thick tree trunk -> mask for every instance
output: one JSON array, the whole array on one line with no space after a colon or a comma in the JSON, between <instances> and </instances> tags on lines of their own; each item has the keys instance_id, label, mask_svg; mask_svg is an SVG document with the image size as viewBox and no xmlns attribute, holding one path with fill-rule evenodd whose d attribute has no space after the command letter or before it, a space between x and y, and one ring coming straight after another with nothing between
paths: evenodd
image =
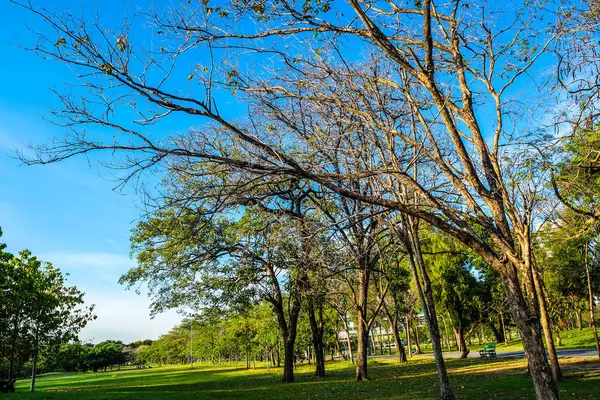
<instances>
[{"instance_id":1,"label":"thick tree trunk","mask_svg":"<svg viewBox=\"0 0 600 400\"><path fill-rule=\"evenodd\" d=\"M294 352L295 338L291 339L292 338L287 338L284 342L284 366L282 382L286 383L290 383L294 382Z\"/></svg>"},{"instance_id":2,"label":"thick tree trunk","mask_svg":"<svg viewBox=\"0 0 600 400\"><path fill-rule=\"evenodd\" d=\"M576 310L575 312L576 314L576 318L578 330L580 332L582 332L582 313L580 310Z\"/></svg>"},{"instance_id":3,"label":"thick tree trunk","mask_svg":"<svg viewBox=\"0 0 600 400\"><path fill-rule=\"evenodd\" d=\"M356 380L359 381L364 379L368 379L368 370L367 366L368 356L368 342L369 338L368 331L366 328L366 322L363 318L359 312L358 329L357 351L356 370Z\"/></svg>"},{"instance_id":4,"label":"thick tree trunk","mask_svg":"<svg viewBox=\"0 0 600 400\"><path fill-rule=\"evenodd\" d=\"M546 296L545 295L540 281L538 272L534 266L532 266L532 274L539 310L541 326L546 340L548 351L550 366L555 380L558 381L562 379L562 372L559 364L555 346L553 341L552 332L552 328L549 315L547 308Z\"/></svg>"},{"instance_id":5,"label":"thick tree trunk","mask_svg":"<svg viewBox=\"0 0 600 400\"><path fill-rule=\"evenodd\" d=\"M537 310L530 308L522 292L516 276L516 269L513 269L512 276L504 280L509 305L515 322L521 334L524 349L527 357L529 372L531 376L537 400L558 400L558 394L554 378L548 362L545 349L543 344L539 320L537 316Z\"/></svg>"}]
</instances>

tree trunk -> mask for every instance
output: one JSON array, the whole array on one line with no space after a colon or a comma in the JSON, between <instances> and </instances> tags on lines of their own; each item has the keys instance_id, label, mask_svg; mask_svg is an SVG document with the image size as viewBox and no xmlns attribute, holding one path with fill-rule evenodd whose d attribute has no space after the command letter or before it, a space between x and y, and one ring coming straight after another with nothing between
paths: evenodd
<instances>
[{"instance_id":1,"label":"tree trunk","mask_svg":"<svg viewBox=\"0 0 600 400\"><path fill-rule=\"evenodd\" d=\"M416 354L422 354L422 351L420 347L420 343L417 325L413 320L412 323L412 330L413 330L415 346Z\"/></svg>"},{"instance_id":2,"label":"tree trunk","mask_svg":"<svg viewBox=\"0 0 600 400\"><path fill-rule=\"evenodd\" d=\"M431 284L423 259L418 234L418 228L414 222L410 225L410 250L408 255L408 259L423 308L425 319L429 329L434 357L438 373L440 392L440 400L451 400L455 399L450 384L442 353L442 349L439 329L433 296ZM416 348L420 351L418 344Z\"/></svg>"},{"instance_id":3,"label":"tree trunk","mask_svg":"<svg viewBox=\"0 0 600 400\"><path fill-rule=\"evenodd\" d=\"M32 372L30 388L30 392L34 392L35 390L36 384L37 366L37 362L38 354L37 345L35 345L35 348L33 353L32 368Z\"/></svg>"},{"instance_id":4,"label":"tree trunk","mask_svg":"<svg viewBox=\"0 0 600 400\"><path fill-rule=\"evenodd\" d=\"M357 347L356 380L368 379L368 370L367 365L368 357L369 335L369 325L367 319L368 292L370 279L370 271L366 259L361 264L361 268L359 271L359 290L357 302L357 324L358 336Z\"/></svg>"},{"instance_id":5,"label":"tree trunk","mask_svg":"<svg viewBox=\"0 0 600 400\"><path fill-rule=\"evenodd\" d=\"M371 354L374 355L376 354L376 349L375 336L372 332L369 336L370 336L372 349Z\"/></svg>"},{"instance_id":6,"label":"tree trunk","mask_svg":"<svg viewBox=\"0 0 600 400\"><path fill-rule=\"evenodd\" d=\"M463 326L461 325L457 331L457 339L460 346L461 355L460 358L467 358L469 351L466 344L464 330Z\"/></svg>"},{"instance_id":7,"label":"tree trunk","mask_svg":"<svg viewBox=\"0 0 600 400\"><path fill-rule=\"evenodd\" d=\"M413 357L412 350L412 344L410 332L410 326L411 322L407 314L405 317L405 329L407 340L408 353L409 357Z\"/></svg>"},{"instance_id":8,"label":"tree trunk","mask_svg":"<svg viewBox=\"0 0 600 400\"><path fill-rule=\"evenodd\" d=\"M524 348L528 363L529 372L532 378L534 388L537 400L558 400L558 394L554 378L548 362L540 331L540 325L536 309L529 307L518 282L516 268L512 267L510 272L512 276L507 276L504 282L509 305L515 322L520 332Z\"/></svg>"},{"instance_id":9,"label":"tree trunk","mask_svg":"<svg viewBox=\"0 0 600 400\"><path fill-rule=\"evenodd\" d=\"M539 310L541 324L544 334L548 351L550 366L555 380L558 381L562 379L562 372L560 368L556 351L552 336L552 329L549 314L547 308L546 296L545 295L539 278L539 274L534 265L532 263L532 274Z\"/></svg>"},{"instance_id":10,"label":"tree trunk","mask_svg":"<svg viewBox=\"0 0 600 400\"><path fill-rule=\"evenodd\" d=\"M383 336L381 326L380 324L378 328L379 332L379 344L380 354L382 355L384 354L383 349Z\"/></svg>"},{"instance_id":11,"label":"tree trunk","mask_svg":"<svg viewBox=\"0 0 600 400\"><path fill-rule=\"evenodd\" d=\"M576 317L578 330L580 332L582 332L582 314L581 310L576 310L575 313L576 313Z\"/></svg>"},{"instance_id":12,"label":"tree trunk","mask_svg":"<svg viewBox=\"0 0 600 400\"><path fill-rule=\"evenodd\" d=\"M363 318L359 312L358 327L357 353L356 370L356 380L359 381L364 379L368 379L368 367L367 369L368 353L367 349L368 347L368 331L366 328L366 322Z\"/></svg>"},{"instance_id":13,"label":"tree trunk","mask_svg":"<svg viewBox=\"0 0 600 400\"><path fill-rule=\"evenodd\" d=\"M482 345L483 344L484 328L483 324L481 324L480 327L478 334L478 345Z\"/></svg>"},{"instance_id":14,"label":"tree trunk","mask_svg":"<svg viewBox=\"0 0 600 400\"><path fill-rule=\"evenodd\" d=\"M281 365L281 353L280 349L281 345L280 341L278 339L277 346L277 367L280 367Z\"/></svg>"},{"instance_id":15,"label":"tree trunk","mask_svg":"<svg viewBox=\"0 0 600 400\"><path fill-rule=\"evenodd\" d=\"M401 363L407 362L407 358L405 349L403 345L402 344L400 334L398 329L397 324L393 324L392 327L395 343L397 348L397 352L398 360Z\"/></svg>"},{"instance_id":16,"label":"tree trunk","mask_svg":"<svg viewBox=\"0 0 600 400\"><path fill-rule=\"evenodd\" d=\"M291 292L288 301L292 302L289 308L289 316L286 320L286 313L284 309L284 304L283 299L277 278L272 269L269 265L265 265L274 287L276 288L276 296L270 300L277 318L278 323L282 336L284 347L284 368L282 382L287 383L294 382L294 348L297 331L297 326L301 303L301 299L299 295L292 296ZM297 278L302 280L302 277Z\"/></svg>"},{"instance_id":17,"label":"tree trunk","mask_svg":"<svg viewBox=\"0 0 600 400\"><path fill-rule=\"evenodd\" d=\"M448 331L447 326L444 315L442 313L442 322L444 329L444 334L446 343L446 347L447 347L449 352L451 351L451 347L450 344Z\"/></svg>"},{"instance_id":18,"label":"tree trunk","mask_svg":"<svg viewBox=\"0 0 600 400\"><path fill-rule=\"evenodd\" d=\"M284 342L284 366L282 382L286 383L290 383L294 382L294 352L295 338L293 339L287 338Z\"/></svg>"},{"instance_id":19,"label":"tree trunk","mask_svg":"<svg viewBox=\"0 0 600 400\"><path fill-rule=\"evenodd\" d=\"M500 313L501 322L502 326L502 330L505 344L508 345L509 343L510 338L507 333L505 323L504 313Z\"/></svg>"},{"instance_id":20,"label":"tree trunk","mask_svg":"<svg viewBox=\"0 0 600 400\"><path fill-rule=\"evenodd\" d=\"M497 343L501 343L505 341L505 339L503 333L498 330L495 325L491 319L488 322L488 327L489 325L490 329L492 332Z\"/></svg>"},{"instance_id":21,"label":"tree trunk","mask_svg":"<svg viewBox=\"0 0 600 400\"><path fill-rule=\"evenodd\" d=\"M590 323L593 329L594 336L597 353L600 360L600 345L599 341L598 336L594 311L594 300L591 282L588 257L588 250L589 244L586 240L585 255L585 265L587 282L588 290L589 301L590 317Z\"/></svg>"},{"instance_id":22,"label":"tree trunk","mask_svg":"<svg viewBox=\"0 0 600 400\"><path fill-rule=\"evenodd\" d=\"M354 364L354 357L352 349L352 341L348 330L346 329L347 340L348 352L348 356L350 359L352 364Z\"/></svg>"},{"instance_id":23,"label":"tree trunk","mask_svg":"<svg viewBox=\"0 0 600 400\"><path fill-rule=\"evenodd\" d=\"M389 320L397 350L398 359L400 363L407 362L406 352L404 347L402 344L401 338L398 326L399 316L396 310L395 315L390 312L385 303L383 303L383 308Z\"/></svg>"}]
</instances>

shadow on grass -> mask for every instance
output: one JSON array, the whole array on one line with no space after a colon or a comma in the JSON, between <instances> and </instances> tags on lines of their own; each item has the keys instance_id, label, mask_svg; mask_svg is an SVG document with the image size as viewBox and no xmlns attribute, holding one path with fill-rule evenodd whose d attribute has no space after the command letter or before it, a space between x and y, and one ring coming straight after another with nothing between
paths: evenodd
<instances>
[{"instance_id":1,"label":"shadow on grass","mask_svg":"<svg viewBox=\"0 0 600 400\"><path fill-rule=\"evenodd\" d=\"M299 366L295 374L297 382L293 384L281 384L281 368L273 368L270 376L264 369L256 370L229 369L205 367L192 370L181 368L155 369L152 373L131 375L126 373L112 377L79 382L46 382L45 392L34 394L36 398L61 400L150 399L284 399L435 399L438 394L438 379L433 361L424 359L401 365L391 362L373 360L369 362L369 373L371 380L359 382L354 381L354 366L346 362L331 362L327 364L328 376L324 378L315 378L312 365ZM525 360L505 359L492 361L475 359L459 360L446 360L451 381L458 399L534 399L530 378L526 373ZM577 399L600 398L600 364L591 362L572 362L564 367L568 378L560 384L561 399ZM31 398L24 394L13 399Z\"/></svg>"}]
</instances>

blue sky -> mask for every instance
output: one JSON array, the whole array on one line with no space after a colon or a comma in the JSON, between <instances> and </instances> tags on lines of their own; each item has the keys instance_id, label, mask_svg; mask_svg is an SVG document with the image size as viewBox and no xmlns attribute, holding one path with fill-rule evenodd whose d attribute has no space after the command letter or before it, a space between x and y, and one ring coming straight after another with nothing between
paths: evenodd
<instances>
[{"instance_id":1,"label":"blue sky","mask_svg":"<svg viewBox=\"0 0 600 400\"><path fill-rule=\"evenodd\" d=\"M28 143L42 143L63 135L63 130L43 120L45 111L58 104L50 89L54 87L61 89L62 84L73 81L73 74L66 66L57 62L44 60L19 48L18 42L30 43L34 39L28 29L40 30L39 19L5 0L0 3L0 115L0 225L5 233L2 239L13 253L27 247L44 260L51 261L70 275L70 282L86 292L88 302L96 304L98 317L82 334L82 338L92 338L96 341L107 339L120 339L126 341L155 337L166 332L181 319L175 312L170 312L151 320L148 316L148 299L126 291L117 283L118 277L135 264L129 258L129 233L141 213L137 205L137 197L130 186L124 194L112 191L116 184L109 171L89 164L85 158L77 158L55 165L27 167L14 159L14 148L24 149ZM75 12L84 6L88 14L100 10L103 24L114 27L120 26L123 15L130 15L137 6L147 8L149 2L161 2L162 6L177 2L173 0L109 0L93 2L81 0L37 0L36 4L43 4L57 11L68 9ZM170 117L168 121L153 126L152 135L163 137L171 133L183 131L191 125L191 117ZM179 65L177 88L193 84L185 79L196 64L206 61L196 55ZM220 111L227 116L234 116L245 109L226 94L218 99ZM530 81L521 79L513 97L520 93L536 93ZM494 109L485 104L482 111L492 115ZM248 68L258 67L256 57ZM547 62L541 62L542 71ZM521 131L528 132L525 126Z\"/></svg>"},{"instance_id":2,"label":"blue sky","mask_svg":"<svg viewBox=\"0 0 600 400\"><path fill-rule=\"evenodd\" d=\"M63 271L70 274L69 282L86 292L86 302L96 304L98 319L84 329L80 338L93 340L118 339L126 341L155 337L166 332L181 319L175 312L166 313L151 320L148 314L148 299L128 291L117 283L119 276L135 263L129 259L129 232L140 215L136 197L131 189L124 195L113 191L115 184L109 171L103 170L81 158L46 166L23 166L15 157L15 148L23 149L28 143L40 143L62 135L63 131L43 119L46 110L57 104L49 89L71 78L70 70L58 63L44 60L17 47L17 42L32 39L26 27L35 29L37 22L33 17L5 0L0 5L0 110L0 224L4 234L1 241L8 244L8 250L14 252L27 248L44 260L51 261ZM54 0L46 3L57 9L77 8L90 3L76 0ZM121 10L133 7L134 3L119 1L102 1L102 10Z\"/></svg>"}]
</instances>

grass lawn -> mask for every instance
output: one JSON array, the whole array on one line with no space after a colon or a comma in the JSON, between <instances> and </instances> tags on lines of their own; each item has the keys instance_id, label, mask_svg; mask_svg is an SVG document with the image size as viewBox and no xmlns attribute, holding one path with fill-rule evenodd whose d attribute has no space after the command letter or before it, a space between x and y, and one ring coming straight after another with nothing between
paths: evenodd
<instances>
[{"instance_id":1,"label":"grass lawn","mask_svg":"<svg viewBox=\"0 0 600 400\"><path fill-rule=\"evenodd\" d=\"M28 381L18 381L16 394L5 395L12 400L33 399L87 400L118 399L261 399L435 399L437 395L437 378L433 360L423 357L413 359L407 364L401 366L388 359L371 360L369 364L371 380L359 382L353 381L353 366L348 362L331 362L327 363L328 377L321 379L313 378L313 367L308 365L299 366L296 372L297 383L291 384L280 384L281 368L272 368L270 376L265 369L246 370L206 365L190 370L188 366L179 366L138 370L129 370L101 373L57 373L39 377L37 393L27 393ZM525 360L505 359L490 361L476 359L458 360L447 360L451 382L459 399L534 399L530 380L526 374ZM559 386L562 399L600 399L600 362L564 358L563 363L566 379Z\"/></svg>"},{"instance_id":2,"label":"grass lawn","mask_svg":"<svg viewBox=\"0 0 600 400\"><path fill-rule=\"evenodd\" d=\"M555 348L559 349L574 349L595 348L595 343L592 328L583 328L581 332L578 329L564 330L560 332L562 345ZM521 341L516 334L512 334L513 339L508 344L502 343L497 343L497 351L512 351L523 350L522 342ZM481 345L478 344L476 339L473 339L473 344L467 346L471 352L477 352L483 348L484 344L491 344L496 342L487 342ZM421 344L421 349L426 353L432 353L431 346L428 342L427 344ZM553 336L556 344L556 334L555 332ZM443 350L446 351L448 350L444 345ZM451 350L456 352L456 347Z\"/></svg>"}]
</instances>

